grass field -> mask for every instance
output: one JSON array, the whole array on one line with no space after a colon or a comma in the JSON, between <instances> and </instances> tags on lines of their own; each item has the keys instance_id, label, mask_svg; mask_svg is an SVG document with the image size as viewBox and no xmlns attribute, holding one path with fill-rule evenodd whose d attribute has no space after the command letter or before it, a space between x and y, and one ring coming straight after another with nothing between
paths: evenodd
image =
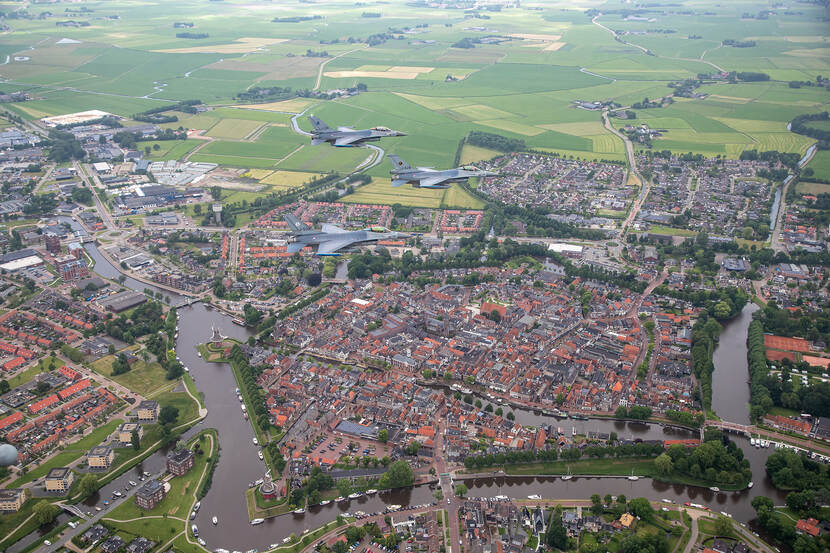
<instances>
[{"instance_id":1,"label":"grass field","mask_svg":"<svg viewBox=\"0 0 830 553\"><path fill-rule=\"evenodd\" d=\"M830 151L824 150L817 150L807 166L807 167L813 169L815 178L830 180ZM808 179L810 177L804 177Z\"/></svg>"},{"instance_id":2,"label":"grass field","mask_svg":"<svg viewBox=\"0 0 830 553\"><path fill-rule=\"evenodd\" d=\"M800 194L811 194L815 195L822 194L830 194L830 184L811 182L800 181L797 185L797 192Z\"/></svg>"},{"instance_id":3,"label":"grass field","mask_svg":"<svg viewBox=\"0 0 830 553\"><path fill-rule=\"evenodd\" d=\"M172 383L165 379L165 372L157 362L146 363L142 360L137 360L130 371L112 377L112 364L115 359L111 354L93 362L90 366L96 372L110 378L140 395L147 397Z\"/></svg>"},{"instance_id":4,"label":"grass field","mask_svg":"<svg viewBox=\"0 0 830 553\"><path fill-rule=\"evenodd\" d=\"M370 184L356 188L355 193L343 197L341 201L349 203L384 204L388 205L397 204L407 206L437 208L442 207L453 207L473 209L483 208L484 204L481 200L471 195L456 184L447 189L422 189L404 185L400 187L393 187L389 178L375 178Z\"/></svg>"},{"instance_id":5,"label":"grass field","mask_svg":"<svg viewBox=\"0 0 830 553\"><path fill-rule=\"evenodd\" d=\"M502 155L501 152L471 145L465 144L462 149L462 155L461 153L460 163L464 165L490 159L497 156Z\"/></svg>"}]
</instances>

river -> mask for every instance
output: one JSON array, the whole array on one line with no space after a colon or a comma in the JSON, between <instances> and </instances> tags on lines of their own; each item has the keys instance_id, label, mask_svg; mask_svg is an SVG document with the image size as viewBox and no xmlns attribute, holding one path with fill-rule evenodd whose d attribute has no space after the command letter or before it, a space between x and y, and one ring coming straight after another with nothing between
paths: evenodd
<instances>
[{"instance_id":1,"label":"river","mask_svg":"<svg viewBox=\"0 0 830 553\"><path fill-rule=\"evenodd\" d=\"M750 399L747 343L748 327L752 320L752 314L760 308L751 302L744 307L739 315L725 324L713 356L713 361L715 369L712 378L712 408L721 419L744 425L750 425L749 410Z\"/></svg>"},{"instance_id":2,"label":"river","mask_svg":"<svg viewBox=\"0 0 830 553\"><path fill-rule=\"evenodd\" d=\"M312 507L303 515L288 514L273 518L258 526L249 525L244 495L250 481L263 477L265 466L258 458L250 423L243 418L235 393L236 383L228 364L206 362L197 355L196 346L207 341L215 325L224 335L245 341L249 334L247 330L231 322L230 317L198 303L179 309L179 336L175 349L195 379L197 388L203 393L208 413L206 419L184 434L186 439L206 427L217 428L221 451L212 485L195 520L210 549L223 548L230 550L264 549L288 536L321 526L345 511L381 512L386 504L412 505L433 502L432 491L427 485L388 492L348 502ZM754 488L740 492L714 493L704 488L665 484L647 479L629 481L624 478L604 479L575 477L570 481L553 478L516 477L480 478L467 482L472 496L506 495L517 499L536 493L548 498L583 499L594 493L646 497L652 500L669 499L680 503L690 501L707 505L715 511L727 511L740 521L747 521L755 515L749 501L756 495L768 495L778 504L783 503L783 495L770 486L764 471L765 459L774 450L752 448L746 438L734 437L750 461L755 480ZM747 421L748 390L746 384L746 331L754 306L750 303L737 318L726 325L715 354L713 405L721 417L737 422ZM617 432L620 438L658 439L688 437L689 431L646 424L596 419L588 421L561 420L539 415L530 410L514 409L517 421L524 424L575 427L577 431ZM110 498L113 491L125 488L128 480L136 480L144 470L155 475L164 469L166 451L159 451L88 499L83 508L91 511ZM104 277L116 279L120 274L98 251L93 243L84 246L96 263L94 271ZM138 291L148 288L163 292L175 304L182 297L128 278L123 284ZM28 543L40 535L36 531L20 543ZM219 518L218 526L211 525L213 515ZM23 547L16 545L8 550L13 553Z\"/></svg>"}]
</instances>

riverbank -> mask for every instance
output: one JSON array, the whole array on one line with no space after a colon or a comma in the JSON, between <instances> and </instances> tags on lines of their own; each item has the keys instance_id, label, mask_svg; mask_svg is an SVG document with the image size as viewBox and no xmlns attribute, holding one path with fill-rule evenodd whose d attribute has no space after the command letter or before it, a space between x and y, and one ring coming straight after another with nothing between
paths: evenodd
<instances>
[{"instance_id":1,"label":"riverbank","mask_svg":"<svg viewBox=\"0 0 830 553\"><path fill-rule=\"evenodd\" d=\"M708 488L717 484L676 474L664 475L659 473L655 467L654 458L640 458L636 459L597 459L570 461L558 461L509 465L503 466L503 475L515 477L537 477L570 475L575 477L602 478L629 478L633 476L640 478L649 478L656 481L668 484L676 484ZM747 488L747 483L742 483L738 485L718 484L723 491L740 491ZM465 475L458 479L502 476L498 473L461 473Z\"/></svg>"}]
</instances>

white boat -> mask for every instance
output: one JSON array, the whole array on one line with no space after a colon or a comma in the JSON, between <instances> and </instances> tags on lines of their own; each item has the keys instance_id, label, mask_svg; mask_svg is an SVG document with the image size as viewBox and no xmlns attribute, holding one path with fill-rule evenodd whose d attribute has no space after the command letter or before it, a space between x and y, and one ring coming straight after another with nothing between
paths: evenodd
<instances>
[{"instance_id":1,"label":"white boat","mask_svg":"<svg viewBox=\"0 0 830 553\"><path fill-rule=\"evenodd\" d=\"M260 451L262 450L258 451L258 458L261 460L265 459L264 458L262 451Z\"/></svg>"},{"instance_id":2,"label":"white boat","mask_svg":"<svg viewBox=\"0 0 830 553\"><path fill-rule=\"evenodd\" d=\"M305 509L304 508L300 508L295 510L294 509L294 514L303 514L305 513Z\"/></svg>"},{"instance_id":3,"label":"white boat","mask_svg":"<svg viewBox=\"0 0 830 553\"><path fill-rule=\"evenodd\" d=\"M218 518L215 516L213 516L211 520L214 525L217 525L218 523Z\"/></svg>"},{"instance_id":4,"label":"white boat","mask_svg":"<svg viewBox=\"0 0 830 553\"><path fill-rule=\"evenodd\" d=\"M575 427L572 427L572 436L576 436L576 434Z\"/></svg>"},{"instance_id":5,"label":"white boat","mask_svg":"<svg viewBox=\"0 0 830 553\"><path fill-rule=\"evenodd\" d=\"M251 520L250 524L253 525L258 525L263 523L264 521L265 520L261 518L257 518L252 520Z\"/></svg>"},{"instance_id":6,"label":"white boat","mask_svg":"<svg viewBox=\"0 0 830 553\"><path fill-rule=\"evenodd\" d=\"M198 352L197 350L197 356L201 358L202 357L201 352Z\"/></svg>"},{"instance_id":7,"label":"white boat","mask_svg":"<svg viewBox=\"0 0 830 553\"><path fill-rule=\"evenodd\" d=\"M335 500L337 502L342 502L346 501L347 498L346 498L342 496L338 496Z\"/></svg>"},{"instance_id":8,"label":"white boat","mask_svg":"<svg viewBox=\"0 0 830 553\"><path fill-rule=\"evenodd\" d=\"M662 502L670 504L673 502L671 500L667 499L663 498L665 499L662 499Z\"/></svg>"},{"instance_id":9,"label":"white boat","mask_svg":"<svg viewBox=\"0 0 830 553\"><path fill-rule=\"evenodd\" d=\"M541 496L537 494L532 494L534 495L528 495L527 498L533 500L540 500L541 498Z\"/></svg>"},{"instance_id":10,"label":"white boat","mask_svg":"<svg viewBox=\"0 0 830 553\"><path fill-rule=\"evenodd\" d=\"M714 492L720 492L720 489L718 487L714 486L713 486L709 488L709 489Z\"/></svg>"},{"instance_id":11,"label":"white boat","mask_svg":"<svg viewBox=\"0 0 830 553\"><path fill-rule=\"evenodd\" d=\"M748 488L752 488L754 484L754 482L750 481L747 486Z\"/></svg>"},{"instance_id":12,"label":"white boat","mask_svg":"<svg viewBox=\"0 0 830 553\"><path fill-rule=\"evenodd\" d=\"M569 465L567 474L562 476L561 479L566 481L572 479L571 471L570 470Z\"/></svg>"},{"instance_id":13,"label":"white boat","mask_svg":"<svg viewBox=\"0 0 830 553\"><path fill-rule=\"evenodd\" d=\"M631 474L626 478L631 481L635 481L639 480L639 476L637 476L633 474L633 468Z\"/></svg>"},{"instance_id":14,"label":"white boat","mask_svg":"<svg viewBox=\"0 0 830 553\"><path fill-rule=\"evenodd\" d=\"M214 550L215 552L216 553L231 553L226 549L222 548L218 548Z\"/></svg>"},{"instance_id":15,"label":"white boat","mask_svg":"<svg viewBox=\"0 0 830 553\"><path fill-rule=\"evenodd\" d=\"M282 540L282 543L287 543L289 542L291 538L289 537L287 537Z\"/></svg>"},{"instance_id":16,"label":"white boat","mask_svg":"<svg viewBox=\"0 0 830 553\"><path fill-rule=\"evenodd\" d=\"M368 495L376 494L378 490L376 489L368 489L366 492L367 496Z\"/></svg>"},{"instance_id":17,"label":"white boat","mask_svg":"<svg viewBox=\"0 0 830 553\"><path fill-rule=\"evenodd\" d=\"M386 509L389 512L393 512L398 510L401 509L401 506L396 504L392 504L387 506Z\"/></svg>"},{"instance_id":18,"label":"white boat","mask_svg":"<svg viewBox=\"0 0 830 553\"><path fill-rule=\"evenodd\" d=\"M754 446L756 445L756 441L754 437L751 437L751 446L755 447Z\"/></svg>"},{"instance_id":19,"label":"white boat","mask_svg":"<svg viewBox=\"0 0 830 553\"><path fill-rule=\"evenodd\" d=\"M129 483L129 485L135 487L137 485L135 481L130 480Z\"/></svg>"},{"instance_id":20,"label":"white boat","mask_svg":"<svg viewBox=\"0 0 830 553\"><path fill-rule=\"evenodd\" d=\"M258 445L258 441L256 437L253 437L253 443L254 445Z\"/></svg>"},{"instance_id":21,"label":"white boat","mask_svg":"<svg viewBox=\"0 0 830 553\"><path fill-rule=\"evenodd\" d=\"M194 512L198 512L200 508L200 502L198 502L194 505L193 510Z\"/></svg>"},{"instance_id":22,"label":"white boat","mask_svg":"<svg viewBox=\"0 0 830 553\"><path fill-rule=\"evenodd\" d=\"M356 499L362 496L363 495L359 492L354 492L347 497L350 499Z\"/></svg>"},{"instance_id":23,"label":"white boat","mask_svg":"<svg viewBox=\"0 0 830 553\"><path fill-rule=\"evenodd\" d=\"M325 501L321 501L320 505L323 506L330 504L330 501L328 500L323 500Z\"/></svg>"},{"instance_id":24,"label":"white boat","mask_svg":"<svg viewBox=\"0 0 830 553\"><path fill-rule=\"evenodd\" d=\"M500 501L504 501L508 500L508 497L504 495L498 495L494 497L495 500Z\"/></svg>"}]
</instances>

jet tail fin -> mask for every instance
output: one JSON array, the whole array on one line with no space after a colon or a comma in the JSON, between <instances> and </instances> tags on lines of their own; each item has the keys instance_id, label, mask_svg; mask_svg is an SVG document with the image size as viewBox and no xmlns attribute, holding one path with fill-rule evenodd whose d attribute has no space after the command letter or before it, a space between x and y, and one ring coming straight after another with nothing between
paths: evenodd
<instances>
[{"instance_id":1,"label":"jet tail fin","mask_svg":"<svg viewBox=\"0 0 830 553\"><path fill-rule=\"evenodd\" d=\"M314 132L324 132L332 130L328 125L320 120L320 119L313 115L309 115L308 119L312 124Z\"/></svg>"},{"instance_id":2,"label":"jet tail fin","mask_svg":"<svg viewBox=\"0 0 830 553\"><path fill-rule=\"evenodd\" d=\"M306 231L310 228L292 214L289 213L284 216L285 221L288 225L291 230L296 233Z\"/></svg>"},{"instance_id":3,"label":"jet tail fin","mask_svg":"<svg viewBox=\"0 0 830 553\"><path fill-rule=\"evenodd\" d=\"M389 154L389 158L393 165L393 172L398 172L402 171L411 170L412 168L409 164L400 157L394 154Z\"/></svg>"}]
</instances>

